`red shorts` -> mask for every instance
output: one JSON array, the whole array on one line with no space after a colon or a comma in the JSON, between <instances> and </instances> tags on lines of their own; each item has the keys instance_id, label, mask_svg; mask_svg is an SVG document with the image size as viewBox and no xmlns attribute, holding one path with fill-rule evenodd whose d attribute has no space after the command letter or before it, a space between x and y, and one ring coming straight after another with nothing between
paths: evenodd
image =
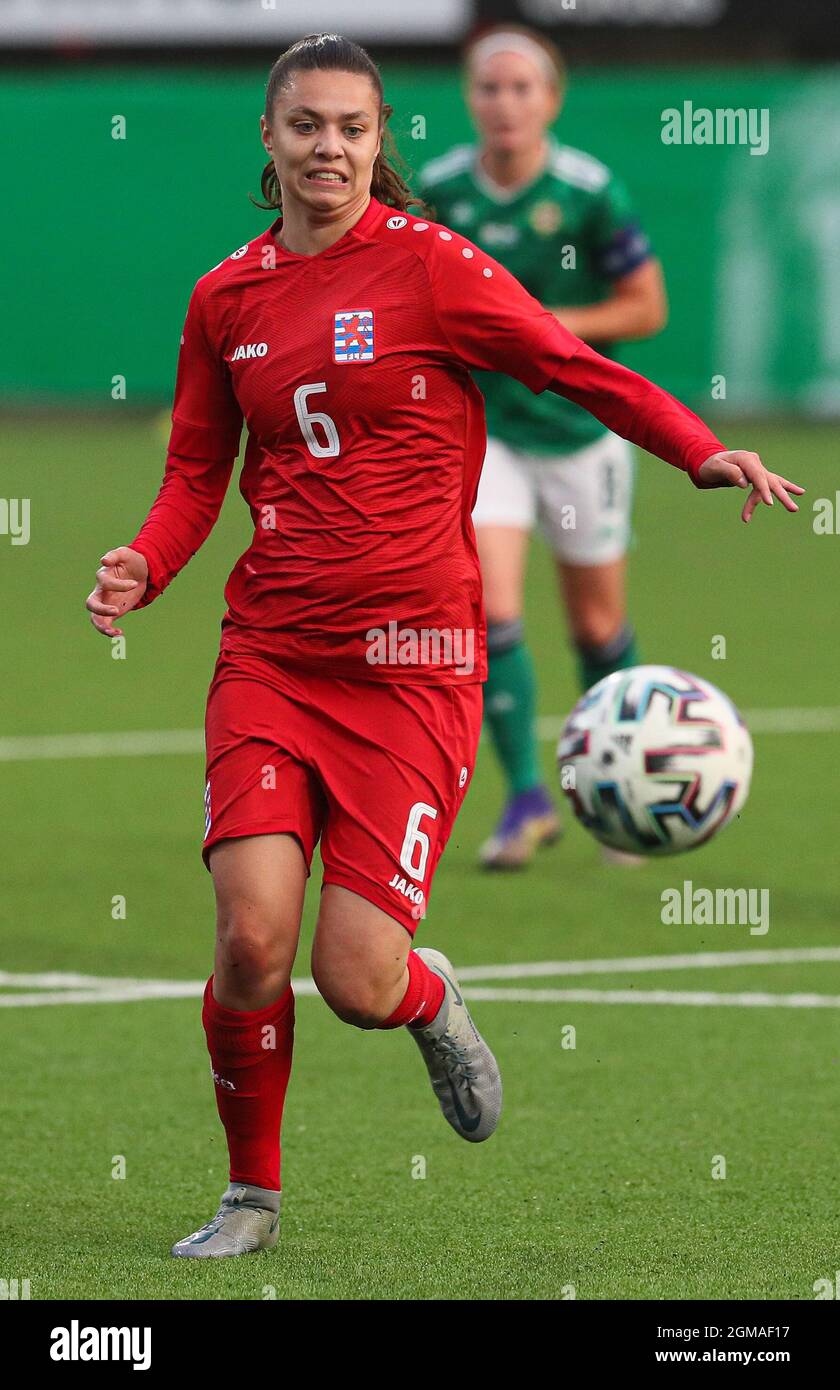
<instances>
[{"instance_id":1,"label":"red shorts","mask_svg":"<svg viewBox=\"0 0 840 1390\"><path fill-rule=\"evenodd\" d=\"M314 848L320 837L324 881L350 889L383 910L413 934L425 910L434 873L471 779L482 718L482 685L427 685L353 681L284 667L269 656L222 654L218 658L207 701L204 865L213 845L224 839L280 832L292 833L300 842L309 871Z\"/></svg>"}]
</instances>

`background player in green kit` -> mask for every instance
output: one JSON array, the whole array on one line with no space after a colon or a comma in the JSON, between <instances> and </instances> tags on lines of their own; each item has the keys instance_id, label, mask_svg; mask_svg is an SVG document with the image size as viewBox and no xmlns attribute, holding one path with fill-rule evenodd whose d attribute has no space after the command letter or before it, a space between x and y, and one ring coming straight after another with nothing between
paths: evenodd
<instances>
[{"instance_id":1,"label":"background player in green kit","mask_svg":"<svg viewBox=\"0 0 840 1390\"><path fill-rule=\"evenodd\" d=\"M508 782L508 798L496 830L480 851L483 865L495 868L520 867L560 833L557 812L541 777L535 723L535 680L522 617L525 566L530 533L538 520L554 554L583 690L616 669L637 664L638 655L625 604L625 557L629 537L634 463L630 446L582 408L551 393L535 396L511 377L477 371L474 375L486 399L488 447L473 517L483 575L488 631L489 676L485 691L485 718ZM559 143L550 130L563 102L564 67L557 47L535 32L514 24L487 29L467 49L467 94L479 144L458 146L421 170L419 191L438 220L460 231L499 260L569 329L610 356L619 342L653 335L665 325L667 311L662 272L623 185L599 160Z\"/></svg>"}]
</instances>

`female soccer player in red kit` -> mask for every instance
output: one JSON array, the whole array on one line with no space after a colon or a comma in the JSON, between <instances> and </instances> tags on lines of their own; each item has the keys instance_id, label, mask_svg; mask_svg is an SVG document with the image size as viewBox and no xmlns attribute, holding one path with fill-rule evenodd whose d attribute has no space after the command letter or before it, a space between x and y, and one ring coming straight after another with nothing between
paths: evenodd
<instances>
[{"instance_id":1,"label":"female soccer player in red kit","mask_svg":"<svg viewBox=\"0 0 840 1390\"><path fill-rule=\"evenodd\" d=\"M218 903L215 965L204 995L203 1017L218 1105L230 1152L230 1184L212 1221L172 1247L177 1256L236 1256L277 1243L280 1201L280 1125L292 1054L293 1000L290 983L311 856L319 837L324 871L311 968L320 993L339 1018L364 1029L408 1026L423 1056L445 1117L463 1138L480 1142L494 1131L502 1102L498 1067L471 1020L449 962L437 951L410 949L435 870L469 783L481 722L486 656L479 567L470 517L485 449L484 404L468 369L507 371L535 392L551 389L583 405L616 432L687 472L697 487L753 486L742 516L777 496L789 511L800 488L766 471L756 454L726 449L696 416L649 382L584 346L495 262L461 236L408 211L416 202L383 153L387 108L378 71L364 50L338 35L312 35L293 45L271 68L260 132L271 161L263 173L263 192L283 217L199 279L190 301L179 360L166 472L158 497L134 541L106 553L87 606L97 630L114 637L118 617L157 598L209 535L230 479L244 417L249 431L240 485L254 522L254 538L228 578L220 651L208 697L205 861Z\"/></svg>"}]
</instances>

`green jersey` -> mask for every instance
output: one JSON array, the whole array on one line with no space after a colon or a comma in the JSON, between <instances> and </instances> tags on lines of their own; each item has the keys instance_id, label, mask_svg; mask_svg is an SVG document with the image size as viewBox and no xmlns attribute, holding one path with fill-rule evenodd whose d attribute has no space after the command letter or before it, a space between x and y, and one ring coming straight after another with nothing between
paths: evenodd
<instances>
[{"instance_id":1,"label":"green jersey","mask_svg":"<svg viewBox=\"0 0 840 1390\"><path fill-rule=\"evenodd\" d=\"M635 269L653 254L623 185L599 160L550 139L545 169L528 185L509 193L492 182L479 167L477 146L461 145L421 169L418 190L436 220L459 231L506 267L544 307L559 309L602 301L610 294L611 282ZM606 427L581 407L548 390L537 396L508 375L479 371L474 376L485 397L489 435L529 452L557 455L580 449L603 435ZM599 343L597 349L614 357L616 345Z\"/></svg>"}]
</instances>

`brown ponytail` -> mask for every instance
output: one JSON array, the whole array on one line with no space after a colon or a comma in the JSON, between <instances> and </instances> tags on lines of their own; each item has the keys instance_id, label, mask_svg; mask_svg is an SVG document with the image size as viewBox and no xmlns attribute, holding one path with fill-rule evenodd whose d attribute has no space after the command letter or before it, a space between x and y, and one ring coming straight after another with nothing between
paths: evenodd
<instances>
[{"instance_id":1,"label":"brown ponytail","mask_svg":"<svg viewBox=\"0 0 840 1390\"><path fill-rule=\"evenodd\" d=\"M372 172L371 195L384 204L405 212L412 206L424 213L425 207L421 199L413 195L402 170L403 166L387 123L394 110L384 99L383 83L378 68L364 48L350 40L335 33L309 34L292 45L274 62L267 81L265 111L266 122L271 123L274 107L278 93L293 74L299 71L328 70L356 73L368 78L378 98L382 128L382 147L374 163ZM261 180L262 202L249 195L255 206L271 210L282 210L281 191L273 161L269 161L262 171Z\"/></svg>"}]
</instances>

